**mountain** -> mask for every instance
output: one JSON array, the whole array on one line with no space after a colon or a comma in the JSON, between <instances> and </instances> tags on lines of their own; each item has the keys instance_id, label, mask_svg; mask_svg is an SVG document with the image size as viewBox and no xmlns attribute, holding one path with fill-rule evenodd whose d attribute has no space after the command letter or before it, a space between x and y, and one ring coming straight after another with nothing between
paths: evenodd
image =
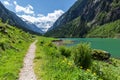
<instances>
[{"instance_id":1,"label":"mountain","mask_svg":"<svg viewBox=\"0 0 120 80\"><path fill-rule=\"evenodd\" d=\"M53 29L59 26L60 25L66 24L67 22L71 21L76 18L80 15L82 14L83 10L83 9L87 3L87 0L83 0L82 3L80 0L76 2L68 11L59 18L49 30Z\"/></svg>"},{"instance_id":2,"label":"mountain","mask_svg":"<svg viewBox=\"0 0 120 80\"><path fill-rule=\"evenodd\" d=\"M35 32L43 34L44 32L33 23L26 20L27 19L21 18L29 27L29 29Z\"/></svg>"},{"instance_id":3,"label":"mountain","mask_svg":"<svg viewBox=\"0 0 120 80\"><path fill-rule=\"evenodd\" d=\"M45 36L60 37L86 37L86 36L90 31L99 26L100 28L103 25L108 24L115 21L120 19L120 0L77 0L73 6L57 20L54 24L48 31L45 35ZM118 23L120 22L118 21L117 21ZM114 33L114 30L113 31Z\"/></svg>"},{"instance_id":4,"label":"mountain","mask_svg":"<svg viewBox=\"0 0 120 80\"><path fill-rule=\"evenodd\" d=\"M1 18L3 22L7 22L9 24L13 26L15 26L22 29L27 32L35 34L41 35L41 32L37 31L39 30L34 30L35 29L35 26L33 30L33 28L32 26L27 23L26 25L26 22L25 22L19 17L14 13L5 8L3 4L0 2L0 18ZM38 29L37 26L36 29Z\"/></svg>"},{"instance_id":5,"label":"mountain","mask_svg":"<svg viewBox=\"0 0 120 80\"><path fill-rule=\"evenodd\" d=\"M46 21L42 22L44 21L40 21L38 22L34 22L35 25L40 28L43 32L44 34L49 28L49 27L53 25L53 22L51 21Z\"/></svg>"}]
</instances>

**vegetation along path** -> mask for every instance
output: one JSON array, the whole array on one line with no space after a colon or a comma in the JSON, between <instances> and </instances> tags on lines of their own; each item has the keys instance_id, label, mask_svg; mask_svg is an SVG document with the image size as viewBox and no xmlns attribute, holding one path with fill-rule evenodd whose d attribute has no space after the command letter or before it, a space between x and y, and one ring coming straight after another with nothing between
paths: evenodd
<instances>
[{"instance_id":1,"label":"vegetation along path","mask_svg":"<svg viewBox=\"0 0 120 80\"><path fill-rule=\"evenodd\" d=\"M36 77L36 76L33 69L33 61L35 54L36 45L34 44L38 41L37 40L31 44L27 53L24 59L24 65L22 69L21 68L20 76L18 80L37 80Z\"/></svg>"}]
</instances>

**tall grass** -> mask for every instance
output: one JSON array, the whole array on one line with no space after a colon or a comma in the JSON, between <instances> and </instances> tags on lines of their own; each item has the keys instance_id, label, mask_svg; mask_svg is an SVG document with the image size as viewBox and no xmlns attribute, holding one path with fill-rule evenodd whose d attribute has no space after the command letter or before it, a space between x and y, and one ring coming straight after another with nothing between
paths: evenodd
<instances>
[{"instance_id":1,"label":"tall grass","mask_svg":"<svg viewBox=\"0 0 120 80\"><path fill-rule=\"evenodd\" d=\"M89 68L92 62L91 54L92 50L89 45L90 44L84 43L79 44L75 49L74 49L72 54L73 54L75 64L78 66L81 66L85 69Z\"/></svg>"}]
</instances>

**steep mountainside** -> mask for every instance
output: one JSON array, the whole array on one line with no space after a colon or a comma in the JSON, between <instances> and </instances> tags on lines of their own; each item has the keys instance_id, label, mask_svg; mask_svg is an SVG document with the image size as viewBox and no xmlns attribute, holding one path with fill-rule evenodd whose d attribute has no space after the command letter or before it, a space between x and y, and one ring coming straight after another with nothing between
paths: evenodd
<instances>
[{"instance_id":1,"label":"steep mountainside","mask_svg":"<svg viewBox=\"0 0 120 80\"><path fill-rule=\"evenodd\" d=\"M9 22L7 23L13 26L15 26L24 30L25 31L32 33L38 34L42 34L41 33L35 30L33 30L33 28L29 25L27 24L20 18L14 13L5 8L3 4L0 2L0 18L1 18L3 22ZM38 29L37 26L36 28Z\"/></svg>"},{"instance_id":2,"label":"steep mountainside","mask_svg":"<svg viewBox=\"0 0 120 80\"><path fill-rule=\"evenodd\" d=\"M75 4L64 14L60 17L48 31L45 35L47 36L60 37L86 37L86 34L93 28L99 25L100 26L117 20L120 19L120 0L77 0Z\"/></svg>"},{"instance_id":3,"label":"steep mountainside","mask_svg":"<svg viewBox=\"0 0 120 80\"><path fill-rule=\"evenodd\" d=\"M82 2L82 0L78 0L68 11L59 18L49 30L53 29L61 25L65 24L70 21L76 18L80 15L82 14L83 10L83 9L87 3L87 0L83 0Z\"/></svg>"}]
</instances>

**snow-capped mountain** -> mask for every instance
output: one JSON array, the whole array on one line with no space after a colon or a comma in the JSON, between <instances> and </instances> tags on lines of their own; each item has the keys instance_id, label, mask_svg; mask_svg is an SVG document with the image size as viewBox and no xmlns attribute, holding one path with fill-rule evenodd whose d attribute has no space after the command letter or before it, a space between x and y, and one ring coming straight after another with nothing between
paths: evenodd
<instances>
[{"instance_id":1,"label":"snow-capped mountain","mask_svg":"<svg viewBox=\"0 0 120 80\"><path fill-rule=\"evenodd\" d=\"M22 19L17 15L13 12L9 10L6 8L5 7L1 2L0 0L0 17L4 23L5 22L8 20L8 24L13 25L11 26L15 26L22 29L23 30L30 33L35 34L42 35L40 34L44 32L39 28L33 24L29 22L24 19L25 20Z\"/></svg>"},{"instance_id":2,"label":"snow-capped mountain","mask_svg":"<svg viewBox=\"0 0 120 80\"><path fill-rule=\"evenodd\" d=\"M19 17L21 17L25 19L30 22L31 22L37 26L39 28L45 33L46 33L48 29L52 26L53 26L54 22L65 12L61 10L56 10L52 13L48 13L47 15L37 14L39 15L19 15Z\"/></svg>"},{"instance_id":3,"label":"snow-capped mountain","mask_svg":"<svg viewBox=\"0 0 120 80\"><path fill-rule=\"evenodd\" d=\"M35 22L34 24L41 29L44 33L47 32L48 29L52 26L54 22L48 21L44 22L40 21L42 22Z\"/></svg>"},{"instance_id":4,"label":"snow-capped mountain","mask_svg":"<svg viewBox=\"0 0 120 80\"><path fill-rule=\"evenodd\" d=\"M21 18L28 26L29 24L29 29L30 29L36 32L43 34L44 32L45 31L41 31L43 30L34 24L35 23L30 22L23 18Z\"/></svg>"}]
</instances>

